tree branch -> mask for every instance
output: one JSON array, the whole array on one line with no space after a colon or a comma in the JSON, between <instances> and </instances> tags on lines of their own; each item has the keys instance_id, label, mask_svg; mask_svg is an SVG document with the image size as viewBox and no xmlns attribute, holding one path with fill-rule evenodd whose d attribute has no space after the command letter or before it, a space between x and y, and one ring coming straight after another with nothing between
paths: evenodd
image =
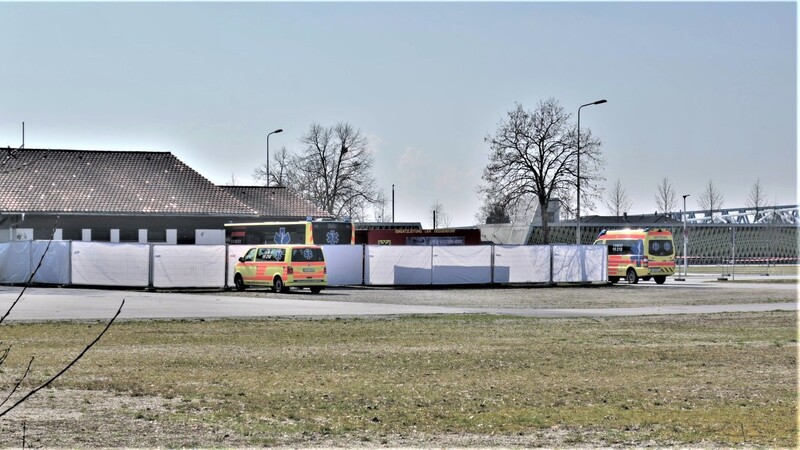
<instances>
[{"instance_id":1,"label":"tree branch","mask_svg":"<svg viewBox=\"0 0 800 450\"><path fill-rule=\"evenodd\" d=\"M1 403L0 401L0 407L5 404L16 391L23 381L27 376L30 370L32 364L35 358L32 356L23 375L18 381L6 397Z\"/></svg>"},{"instance_id":2,"label":"tree branch","mask_svg":"<svg viewBox=\"0 0 800 450\"><path fill-rule=\"evenodd\" d=\"M121 312L125 303L125 299L123 299L118 310L103 330L77 357L59 372L47 381L38 387L32 390L8 408L0 413L0 418L4 416L12 410L24 402L33 395L49 385L63 374L82 358L88 350L92 348L102 337L112 325Z\"/></svg>"}]
</instances>

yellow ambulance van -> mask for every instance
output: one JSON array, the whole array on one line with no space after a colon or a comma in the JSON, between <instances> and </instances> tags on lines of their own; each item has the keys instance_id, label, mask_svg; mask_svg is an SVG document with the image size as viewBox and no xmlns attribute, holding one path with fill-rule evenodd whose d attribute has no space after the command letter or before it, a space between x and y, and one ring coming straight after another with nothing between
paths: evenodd
<instances>
[{"instance_id":1,"label":"yellow ambulance van","mask_svg":"<svg viewBox=\"0 0 800 450\"><path fill-rule=\"evenodd\" d=\"M639 280L648 281L652 278L657 284L663 284L668 276L674 275L675 269L675 255L674 244L671 232L667 230L646 228L648 229L602 231L595 241L596 245L606 245L608 249L608 277L610 282L615 283L624 277L629 284L636 284Z\"/></svg>"},{"instance_id":2,"label":"yellow ambulance van","mask_svg":"<svg viewBox=\"0 0 800 450\"><path fill-rule=\"evenodd\" d=\"M271 287L273 292L288 292L291 287L309 288L312 293L319 293L327 284L327 268L322 248L314 245L261 245L250 248L235 266L234 282L237 290L242 292L249 286L262 286Z\"/></svg>"}]
</instances>

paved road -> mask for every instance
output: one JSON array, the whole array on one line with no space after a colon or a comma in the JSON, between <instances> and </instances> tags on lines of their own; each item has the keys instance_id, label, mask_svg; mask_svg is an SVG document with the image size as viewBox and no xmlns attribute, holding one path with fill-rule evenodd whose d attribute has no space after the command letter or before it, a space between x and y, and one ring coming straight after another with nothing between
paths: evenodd
<instances>
[{"instance_id":1,"label":"paved road","mask_svg":"<svg viewBox=\"0 0 800 450\"><path fill-rule=\"evenodd\" d=\"M120 318L127 319L206 318L322 316L348 316L486 313L548 318L561 317L597 317L670 314L692 314L781 310L798 311L798 302L764 303L716 305L557 309L549 308L518 308L439 306L412 304L376 303L353 301L352 297L367 298L371 293L358 289L331 290L327 296L292 295L263 298L239 297L224 292L198 294L65 288L31 288L12 311L6 321L55 320L101 320L111 318L124 298L126 302ZM20 292L20 287L0 286L0 312L4 313ZM426 291L388 290L390 296L425 295ZM501 295L499 290L486 289L480 291L483 297ZM444 295L465 295L461 290L446 290ZM336 301L337 297L348 297L348 301ZM768 286L761 285L754 288L762 289Z\"/></svg>"}]
</instances>

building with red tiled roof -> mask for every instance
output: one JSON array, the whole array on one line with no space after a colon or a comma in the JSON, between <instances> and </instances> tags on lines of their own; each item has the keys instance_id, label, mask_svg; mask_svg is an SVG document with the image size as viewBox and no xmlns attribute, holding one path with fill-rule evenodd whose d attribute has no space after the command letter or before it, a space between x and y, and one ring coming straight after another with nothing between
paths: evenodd
<instances>
[{"instance_id":1,"label":"building with red tiled roof","mask_svg":"<svg viewBox=\"0 0 800 450\"><path fill-rule=\"evenodd\" d=\"M332 218L329 214L309 201L300 197L296 192L289 188L285 187L245 186L221 186L225 191L253 209L261 217L273 220L295 220L309 216L316 218Z\"/></svg>"},{"instance_id":2,"label":"building with red tiled roof","mask_svg":"<svg viewBox=\"0 0 800 450\"><path fill-rule=\"evenodd\" d=\"M308 216L321 217L324 213L289 189L252 187L240 188L217 186L168 152L91 151L75 150L14 149L0 149L0 242L11 240L50 239L54 234L57 239L90 240L118 242L150 242L195 243L198 230L215 230L214 236L224 235L224 223L259 220L300 220Z\"/></svg>"}]
</instances>

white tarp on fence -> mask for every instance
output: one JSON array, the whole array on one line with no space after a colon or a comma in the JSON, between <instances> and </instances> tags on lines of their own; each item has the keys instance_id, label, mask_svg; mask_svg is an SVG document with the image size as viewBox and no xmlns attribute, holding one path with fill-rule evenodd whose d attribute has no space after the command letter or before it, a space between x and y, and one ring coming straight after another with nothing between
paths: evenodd
<instances>
[{"instance_id":1,"label":"white tarp on fence","mask_svg":"<svg viewBox=\"0 0 800 450\"><path fill-rule=\"evenodd\" d=\"M556 245L552 246L360 246L324 246L328 269L328 285L333 286L360 285L363 281L370 285L485 284L489 283L604 282L607 278L607 248L603 246ZM252 245L231 245L227 247L227 261L224 245L205 245L187 246L65 241L52 241L34 282L46 284L108 285L144 287L152 283L154 287L210 287L233 286L234 268L239 259ZM49 241L20 241L0 244L0 283L15 284L27 282ZM549 275L552 250L552 281Z\"/></svg>"},{"instance_id":2,"label":"white tarp on fence","mask_svg":"<svg viewBox=\"0 0 800 450\"><path fill-rule=\"evenodd\" d=\"M363 255L364 249L362 245L323 245L323 251L327 266L327 277L329 286L338 286L361 285L363 279L362 275L363 271Z\"/></svg>"},{"instance_id":3,"label":"white tarp on fence","mask_svg":"<svg viewBox=\"0 0 800 450\"><path fill-rule=\"evenodd\" d=\"M70 241L32 241L31 260L31 271L35 270L41 259L42 264L37 271L33 281L36 283L49 284L67 285L71 283L70 272Z\"/></svg>"},{"instance_id":4,"label":"white tarp on fence","mask_svg":"<svg viewBox=\"0 0 800 450\"><path fill-rule=\"evenodd\" d=\"M30 262L31 258L31 241L20 241L18 242L10 242L0 244L0 283L6 283L10 284L27 282L31 274Z\"/></svg>"},{"instance_id":5,"label":"white tarp on fence","mask_svg":"<svg viewBox=\"0 0 800 450\"><path fill-rule=\"evenodd\" d=\"M254 246L252 245L228 245L227 272L227 276L226 278L228 287L233 287L234 283L235 267L238 262L238 258L244 256L247 251Z\"/></svg>"},{"instance_id":6,"label":"white tarp on fence","mask_svg":"<svg viewBox=\"0 0 800 450\"><path fill-rule=\"evenodd\" d=\"M494 245L494 283L550 283L550 246L546 245L536 246L528 246L522 245L516 246Z\"/></svg>"},{"instance_id":7,"label":"white tarp on fence","mask_svg":"<svg viewBox=\"0 0 800 450\"><path fill-rule=\"evenodd\" d=\"M607 278L607 247L600 245L584 245L580 246L570 245L552 245L553 282L605 282Z\"/></svg>"},{"instance_id":8,"label":"white tarp on fence","mask_svg":"<svg viewBox=\"0 0 800 450\"><path fill-rule=\"evenodd\" d=\"M225 245L153 245L153 260L152 281L155 288L183 287L195 287L200 288L223 287L225 283Z\"/></svg>"},{"instance_id":9,"label":"white tarp on fence","mask_svg":"<svg viewBox=\"0 0 800 450\"><path fill-rule=\"evenodd\" d=\"M0 283L26 283L42 258L49 242L50 246L33 280L36 283L65 285L70 283L69 262L69 241L18 241L0 244Z\"/></svg>"},{"instance_id":10,"label":"white tarp on fence","mask_svg":"<svg viewBox=\"0 0 800 450\"><path fill-rule=\"evenodd\" d=\"M150 245L143 244L86 242L72 241L71 269L72 283L78 285L109 285L139 287L148 287L149 277Z\"/></svg>"},{"instance_id":11,"label":"white tarp on fence","mask_svg":"<svg viewBox=\"0 0 800 450\"><path fill-rule=\"evenodd\" d=\"M426 246L366 246L365 253L365 282L369 285L426 285L432 283L432 247Z\"/></svg>"},{"instance_id":12,"label":"white tarp on fence","mask_svg":"<svg viewBox=\"0 0 800 450\"><path fill-rule=\"evenodd\" d=\"M433 247L432 283L445 285L450 284L490 284L492 275L491 264L492 255L491 246L437 246Z\"/></svg>"}]
</instances>

